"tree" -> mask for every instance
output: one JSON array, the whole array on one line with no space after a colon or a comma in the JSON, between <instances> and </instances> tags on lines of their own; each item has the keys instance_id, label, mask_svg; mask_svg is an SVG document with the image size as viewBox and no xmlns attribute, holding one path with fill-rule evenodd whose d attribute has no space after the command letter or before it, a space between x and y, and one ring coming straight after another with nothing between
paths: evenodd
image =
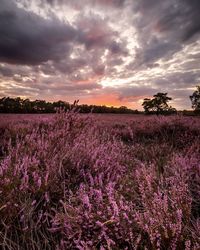
<instances>
[{"instance_id":1,"label":"tree","mask_svg":"<svg viewBox=\"0 0 200 250\"><path fill-rule=\"evenodd\" d=\"M160 93L155 94L152 99L146 98L145 98L143 103L142 104L143 107L146 114L170 114L176 112L176 110L170 106L168 104L169 101L173 99L172 98L167 96L167 93L162 93L158 92Z\"/></svg>"},{"instance_id":2,"label":"tree","mask_svg":"<svg viewBox=\"0 0 200 250\"><path fill-rule=\"evenodd\" d=\"M20 113L22 110L22 104L23 100L22 99L18 97L16 98L5 97L1 99L0 100L0 112L15 113Z\"/></svg>"},{"instance_id":3,"label":"tree","mask_svg":"<svg viewBox=\"0 0 200 250\"><path fill-rule=\"evenodd\" d=\"M200 113L200 86L196 86L197 88L190 97L190 99L192 103L192 107L196 113Z\"/></svg>"},{"instance_id":4,"label":"tree","mask_svg":"<svg viewBox=\"0 0 200 250\"><path fill-rule=\"evenodd\" d=\"M80 113L91 113L89 112L97 113L117 113L134 114L138 114L139 112L140 111L130 109L125 106L122 106L118 108L116 107L108 107L104 105L103 106L91 105L84 104L80 105L78 105L78 100L74 102L75 103L71 105L71 104L65 101L49 102L48 102L44 100L34 100L32 101L28 99L22 99L19 97L14 98L8 97L2 97L4 98L0 98L0 113L54 113L58 110L60 109L64 110L68 110L72 108L73 107L77 107Z\"/></svg>"}]
</instances>

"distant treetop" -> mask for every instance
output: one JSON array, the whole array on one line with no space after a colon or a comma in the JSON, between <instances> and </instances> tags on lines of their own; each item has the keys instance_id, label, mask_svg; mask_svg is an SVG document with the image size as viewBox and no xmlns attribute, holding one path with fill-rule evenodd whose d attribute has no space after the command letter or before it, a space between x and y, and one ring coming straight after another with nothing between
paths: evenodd
<instances>
[{"instance_id":1,"label":"distant treetop","mask_svg":"<svg viewBox=\"0 0 200 250\"><path fill-rule=\"evenodd\" d=\"M192 103L192 108L194 109L195 113L200 113L200 85L195 87L197 88L190 97L190 99Z\"/></svg>"},{"instance_id":2,"label":"distant treetop","mask_svg":"<svg viewBox=\"0 0 200 250\"><path fill-rule=\"evenodd\" d=\"M70 109L71 106L76 105L78 109L81 113L91 113L89 112L98 113L110 113L131 114L136 114L140 113L139 111L130 109L125 106L122 106L118 108L116 107L108 107L104 105L103 106L91 105L84 104L80 105L79 106L77 101L76 101L71 105L70 103L63 101L60 100L55 102L48 102L44 100L38 100L32 101L28 99L23 99L19 97L15 98L8 97L4 97L0 99L0 113L55 113L57 109L61 108L66 110Z\"/></svg>"},{"instance_id":3,"label":"distant treetop","mask_svg":"<svg viewBox=\"0 0 200 250\"><path fill-rule=\"evenodd\" d=\"M146 114L169 114L176 113L176 109L168 105L168 102L173 99L172 98L167 96L167 93L162 93L158 92L160 93L155 94L152 99L146 98L144 100L142 104L143 107Z\"/></svg>"}]
</instances>

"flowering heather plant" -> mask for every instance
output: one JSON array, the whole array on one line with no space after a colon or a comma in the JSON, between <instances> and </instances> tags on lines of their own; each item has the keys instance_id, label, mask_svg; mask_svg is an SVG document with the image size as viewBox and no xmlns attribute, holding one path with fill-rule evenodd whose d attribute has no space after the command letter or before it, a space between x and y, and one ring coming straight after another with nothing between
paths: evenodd
<instances>
[{"instance_id":1,"label":"flowering heather plant","mask_svg":"<svg viewBox=\"0 0 200 250\"><path fill-rule=\"evenodd\" d=\"M200 143L200 120L196 118L187 118L178 116L158 117L129 116L129 120L124 121L108 119L104 117L99 118L94 115L81 115L75 110L65 112L61 111L54 115L44 116L4 116L0 124L0 248L5 249L128 249L200 249Z\"/></svg>"}]
</instances>

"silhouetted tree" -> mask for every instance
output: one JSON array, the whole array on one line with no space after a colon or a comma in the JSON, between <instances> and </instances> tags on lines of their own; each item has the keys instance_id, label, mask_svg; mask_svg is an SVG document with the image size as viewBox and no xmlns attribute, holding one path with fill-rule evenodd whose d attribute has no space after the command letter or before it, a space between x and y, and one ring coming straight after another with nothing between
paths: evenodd
<instances>
[{"instance_id":1,"label":"silhouetted tree","mask_svg":"<svg viewBox=\"0 0 200 250\"><path fill-rule=\"evenodd\" d=\"M190 97L190 99L192 103L192 108L194 109L195 113L196 113L200 114L200 86L196 86L197 88Z\"/></svg>"},{"instance_id":2,"label":"silhouetted tree","mask_svg":"<svg viewBox=\"0 0 200 250\"><path fill-rule=\"evenodd\" d=\"M143 107L146 114L170 114L176 112L176 109L175 109L168 105L168 102L173 99L172 98L167 96L167 93L162 93L158 92L160 93L155 94L152 99L146 98L144 100L142 104Z\"/></svg>"},{"instance_id":3,"label":"silhouetted tree","mask_svg":"<svg viewBox=\"0 0 200 250\"><path fill-rule=\"evenodd\" d=\"M24 99L22 103L23 111L25 113L31 113L33 108L33 103L28 99Z\"/></svg>"}]
</instances>

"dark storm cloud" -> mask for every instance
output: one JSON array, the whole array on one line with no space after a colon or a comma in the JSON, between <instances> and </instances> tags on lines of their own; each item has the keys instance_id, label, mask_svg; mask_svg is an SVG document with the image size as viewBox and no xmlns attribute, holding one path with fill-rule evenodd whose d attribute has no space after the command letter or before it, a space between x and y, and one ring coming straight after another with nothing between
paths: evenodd
<instances>
[{"instance_id":1,"label":"dark storm cloud","mask_svg":"<svg viewBox=\"0 0 200 250\"><path fill-rule=\"evenodd\" d=\"M180 32L182 40L187 40L200 31L200 17L199 13L200 5L200 0L169 0L165 1L155 0L142 0L134 3L134 10L140 12L143 16L144 19L149 20L153 20L150 22L155 22L156 26L155 27L161 32L171 31L173 30L178 33ZM147 14L147 16L143 15Z\"/></svg>"},{"instance_id":2,"label":"dark storm cloud","mask_svg":"<svg viewBox=\"0 0 200 250\"><path fill-rule=\"evenodd\" d=\"M196 0L169 0L165 1L153 0L140 0L142 1L133 2L133 11L140 15L132 21L137 30L138 38L139 42L139 46L134 62L132 66L136 68L144 64L153 63L160 59L167 60L184 47L186 43L193 42L192 38L196 35L199 35L200 29L200 17L199 13L200 5L200 1Z\"/></svg>"},{"instance_id":3,"label":"dark storm cloud","mask_svg":"<svg viewBox=\"0 0 200 250\"><path fill-rule=\"evenodd\" d=\"M1 36L0 45L0 61L5 62L16 64L23 64L32 65L39 64L46 61L51 60L59 60L65 54L69 53L70 48L67 42L72 41L76 35L75 30L69 25L61 23L58 19L45 19L31 12L26 11L17 7L14 2L10 2L5 0L0 0L0 32Z\"/></svg>"},{"instance_id":4,"label":"dark storm cloud","mask_svg":"<svg viewBox=\"0 0 200 250\"><path fill-rule=\"evenodd\" d=\"M156 63L155 62L161 58L165 60L167 60L171 58L175 52L179 51L182 47L182 45L178 43L174 43L171 41L165 41L161 40L154 36L153 36L149 39L148 43L142 46L136 51L135 60L130 64L129 68L138 69L138 67L140 67L144 65L147 67L155 67Z\"/></svg>"},{"instance_id":5,"label":"dark storm cloud","mask_svg":"<svg viewBox=\"0 0 200 250\"><path fill-rule=\"evenodd\" d=\"M188 7L188 11L186 16L185 17L186 21L187 19L188 25L186 31L183 37L184 40L187 40L191 38L196 34L200 32L200 17L199 13L200 7L200 1L198 0L184 0L185 3Z\"/></svg>"},{"instance_id":6,"label":"dark storm cloud","mask_svg":"<svg viewBox=\"0 0 200 250\"><path fill-rule=\"evenodd\" d=\"M54 17L49 18L45 18L34 13L18 7L13 1L9 2L5 0L0 0L1 9L0 10L0 32L1 36L0 45L0 61L13 64L38 65L50 60L55 62L54 66L61 71L67 73L71 72L85 65L85 61L80 58L74 60L68 57L77 45L77 44L84 45L86 50L97 49L102 50L96 54L98 54L100 58L107 48L112 54L120 55L127 53L124 44L115 41L116 37L118 37L118 32L112 30L104 19L97 15L84 16L80 15L77 19L73 26ZM82 56L87 55L86 51Z\"/></svg>"}]
</instances>

